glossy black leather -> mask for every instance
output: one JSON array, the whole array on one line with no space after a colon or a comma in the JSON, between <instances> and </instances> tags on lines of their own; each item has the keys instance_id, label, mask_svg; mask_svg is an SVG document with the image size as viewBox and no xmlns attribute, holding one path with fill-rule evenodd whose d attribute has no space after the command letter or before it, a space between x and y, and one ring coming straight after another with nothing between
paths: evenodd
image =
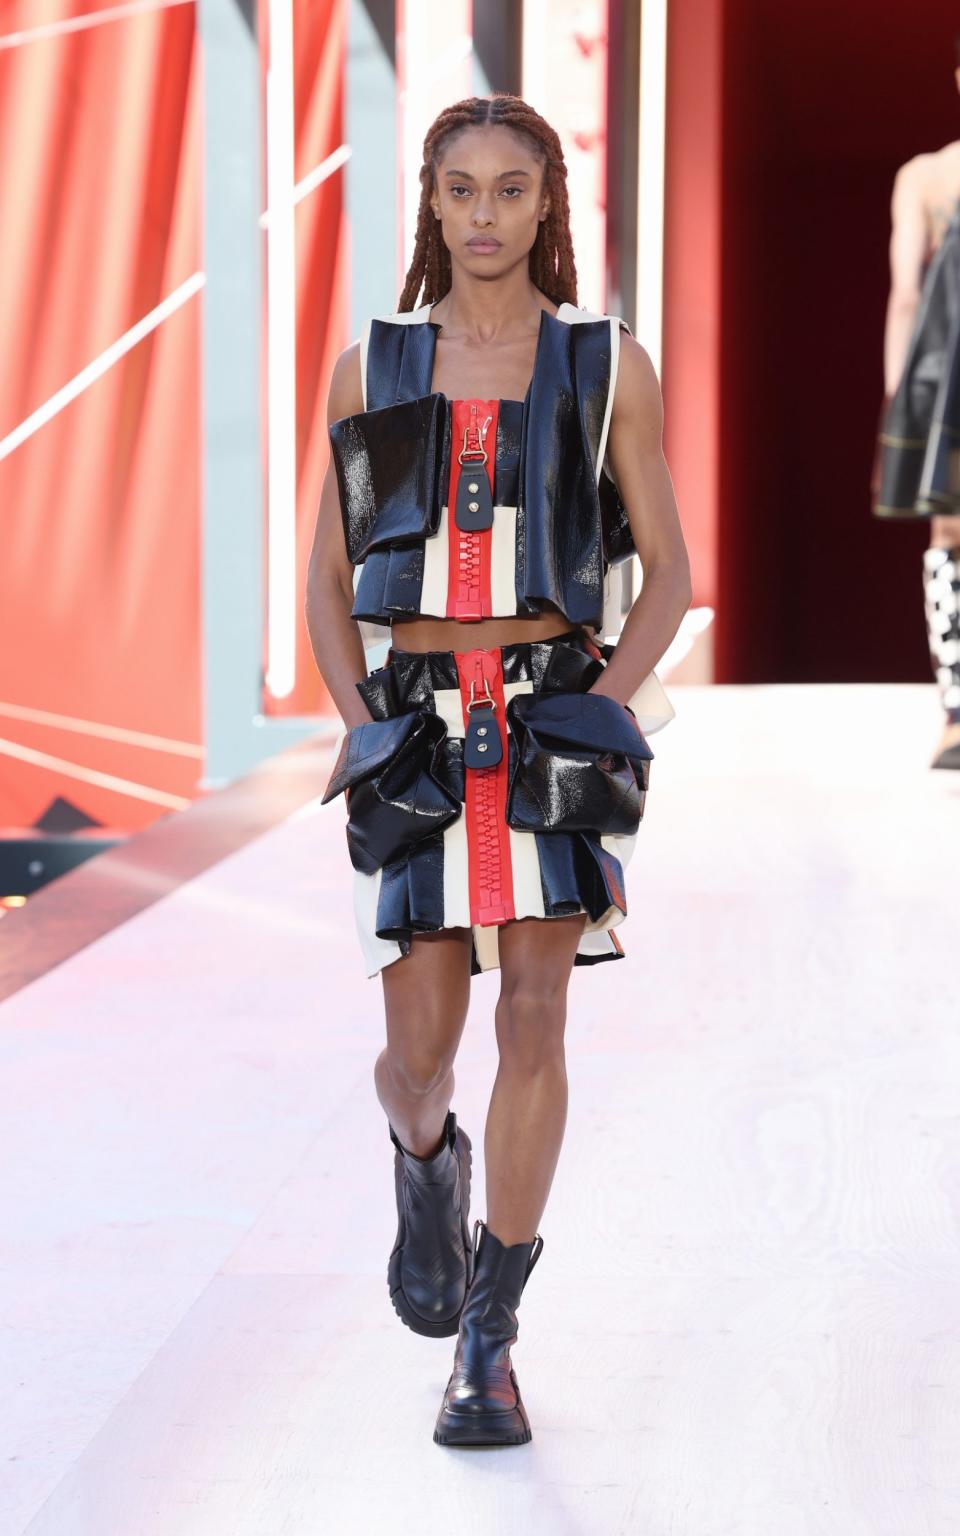
<instances>
[{"instance_id":1,"label":"glossy black leather","mask_svg":"<svg viewBox=\"0 0 960 1536\"><path fill-rule=\"evenodd\" d=\"M354 566L364 561L373 549L418 541L437 530L441 503L440 473L448 411L443 395L434 394L334 421L330 428L348 558Z\"/></svg>"},{"instance_id":2,"label":"glossy black leather","mask_svg":"<svg viewBox=\"0 0 960 1536\"><path fill-rule=\"evenodd\" d=\"M880 517L908 517L955 513L960 507L960 482L956 470L956 446L960 431L960 211L958 207L924 276L916 320L898 387L883 411L874 476L874 512Z\"/></svg>"},{"instance_id":3,"label":"glossy black leather","mask_svg":"<svg viewBox=\"0 0 960 1536\"><path fill-rule=\"evenodd\" d=\"M321 803L349 788L347 840L353 867L370 874L424 839L435 837L463 812L456 779L450 779L443 750L447 735L446 724L435 714L421 709L384 721L366 721L347 732Z\"/></svg>"},{"instance_id":4,"label":"glossy black leather","mask_svg":"<svg viewBox=\"0 0 960 1536\"><path fill-rule=\"evenodd\" d=\"M543 1249L542 1238L506 1246L478 1219L474 1229L475 1269L461 1316L453 1369L444 1394L434 1433L435 1443L450 1445L505 1445L526 1443L533 1437L509 1354L518 1334L517 1310L525 1285Z\"/></svg>"},{"instance_id":5,"label":"glossy black leather","mask_svg":"<svg viewBox=\"0 0 960 1536\"><path fill-rule=\"evenodd\" d=\"M609 697L588 693L544 693L516 696L507 705L507 718L517 747L511 765L506 812L508 824L521 831L588 831L597 836L635 834L642 817L652 752L627 709Z\"/></svg>"},{"instance_id":6,"label":"glossy black leather","mask_svg":"<svg viewBox=\"0 0 960 1536\"><path fill-rule=\"evenodd\" d=\"M473 1256L468 1223L471 1167L471 1143L465 1132L458 1128L455 1114L448 1110L440 1149L430 1158L421 1158L405 1150L391 1125L388 1130L395 1147L395 1188L399 1228L388 1265L388 1281L392 1303L399 1316L414 1332L435 1338L456 1334L472 1270Z\"/></svg>"},{"instance_id":7,"label":"glossy black leather","mask_svg":"<svg viewBox=\"0 0 960 1536\"><path fill-rule=\"evenodd\" d=\"M573 622L602 627L603 577L608 566L635 552L625 508L611 477L596 471L611 365L609 324L607 320L568 323L542 311L532 380L524 402L501 401L495 476L495 503L517 507L515 586L517 615L535 616L551 603ZM330 434L349 558L363 567L356 589L352 617L382 622L419 613L424 543L437 529L449 479L451 411L446 397L431 390L437 326L429 322L402 324L373 320L367 351L367 410L331 424Z\"/></svg>"},{"instance_id":8,"label":"glossy black leather","mask_svg":"<svg viewBox=\"0 0 960 1536\"><path fill-rule=\"evenodd\" d=\"M612 906L627 914L622 862L602 846L600 833L590 823L575 831L535 829L545 916L560 916L586 909L592 921L600 921ZM388 829L399 833L382 865L376 917L376 935L399 944L402 955L409 952L413 933L436 931L444 926L444 854L442 828L408 842L401 840L405 824L390 818ZM375 723L400 724L397 742L405 740L413 717L434 712L434 689L456 689L459 685L454 652L415 653L392 649L389 661L356 685ZM518 642L500 648L504 683L533 682L534 694L517 696L531 699L558 694L585 694L604 669L579 630L546 641ZM348 842L352 859L362 858L364 872L372 873L373 843L367 829L380 814L375 792L379 779L360 780L360 767L378 759L376 748L389 738L367 739L360 727L354 745L345 744L324 799L353 781L349 796ZM430 772L462 810L465 795L462 741L442 734L430 763ZM508 783L515 774L518 741L512 732L508 739ZM581 967L618 954L577 953L574 964ZM628 732L635 729L628 711L609 701L622 716L617 725ZM615 646L600 647L605 660L613 654ZM480 969L474 954L470 963L474 975Z\"/></svg>"}]
</instances>

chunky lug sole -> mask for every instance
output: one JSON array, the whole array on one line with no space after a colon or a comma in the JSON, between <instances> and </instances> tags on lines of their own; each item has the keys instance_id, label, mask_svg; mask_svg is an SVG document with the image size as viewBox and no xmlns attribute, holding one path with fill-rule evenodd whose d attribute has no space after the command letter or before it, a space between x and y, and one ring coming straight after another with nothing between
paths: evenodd
<instances>
[{"instance_id":1,"label":"chunky lug sole","mask_svg":"<svg viewBox=\"0 0 960 1536\"><path fill-rule=\"evenodd\" d=\"M465 1448L502 1447L529 1443L532 1439L532 1433L522 1408L515 1412L485 1416L480 1420L474 1415L460 1415L444 1412L433 1433L433 1441L439 1445Z\"/></svg>"},{"instance_id":2,"label":"chunky lug sole","mask_svg":"<svg viewBox=\"0 0 960 1536\"><path fill-rule=\"evenodd\" d=\"M425 1318L410 1305L402 1289L401 1280L402 1253L406 1235L404 1214L401 1214L396 1241L388 1263L388 1282L391 1301L395 1311L404 1324L420 1335L431 1337L448 1337L458 1334L460 1318L471 1278L473 1261L473 1253L468 1220L472 1162L472 1147L468 1134L458 1126L455 1150L460 1165L461 1227L466 1264L466 1279L464 1300L457 1312L448 1319L437 1321ZM395 1154L395 1186L398 1208L402 1212L403 1208L400 1188L402 1173L402 1155L398 1150Z\"/></svg>"}]
</instances>

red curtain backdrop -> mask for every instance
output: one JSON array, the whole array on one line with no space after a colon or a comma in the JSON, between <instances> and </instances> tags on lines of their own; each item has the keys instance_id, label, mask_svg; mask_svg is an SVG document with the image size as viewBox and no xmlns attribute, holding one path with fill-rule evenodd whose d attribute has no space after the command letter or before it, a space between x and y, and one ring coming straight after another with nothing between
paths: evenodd
<instances>
[{"instance_id":1,"label":"red curtain backdrop","mask_svg":"<svg viewBox=\"0 0 960 1536\"><path fill-rule=\"evenodd\" d=\"M201 289L0 463L0 827L30 826L58 795L108 826L133 831L196 794L202 772L199 553ZM202 268L200 207L201 55L192 3L102 20L85 29L37 35L35 30L110 10L110 0L6 0L1 6L0 88L0 234L4 279L0 292L0 440L11 432ZM277 713L310 713L331 708L314 666L302 617L306 567L327 456L326 393L335 357L346 343L348 243L343 221L342 171L334 171L297 209L298 313L297 414L298 470L297 687L288 699L265 706ZM340 145L347 0L295 0L296 179L302 179ZM57 717L39 722L18 715L23 708Z\"/></svg>"},{"instance_id":2,"label":"red curtain backdrop","mask_svg":"<svg viewBox=\"0 0 960 1536\"><path fill-rule=\"evenodd\" d=\"M66 761L83 774L105 774L145 787L149 800L0 753L0 825L30 825L58 794L107 825L134 830L194 792L202 761L171 745L200 746L198 602L198 355L200 314L198 293L0 463L0 738ZM0 438L6 436L200 268L198 217L199 88L193 5L179 5L0 50L0 356ZM101 10L106 3L9 1L0 8L0 37ZM162 737L162 749L10 717L8 707L25 706L76 720Z\"/></svg>"},{"instance_id":3,"label":"red curtain backdrop","mask_svg":"<svg viewBox=\"0 0 960 1536\"><path fill-rule=\"evenodd\" d=\"M954 0L927 0L922 8L824 0L670 0L665 381L669 454L694 555L699 600L716 601L716 674L719 681L918 681L929 677L921 601L922 527L879 524L871 517L869 483L882 390L882 339L888 280L889 207L894 172L907 158L960 137L960 104L953 78L953 37L960 24Z\"/></svg>"},{"instance_id":4,"label":"red curtain backdrop","mask_svg":"<svg viewBox=\"0 0 960 1536\"><path fill-rule=\"evenodd\" d=\"M344 216L344 167L333 172L299 202L296 212L297 312L297 576L295 600L297 615L296 679L294 692L282 701L265 696L265 713L279 715L332 712L333 706L315 668L303 614L306 574L322 483L328 460L326 402L331 374L338 355L348 343L349 267L349 232ZM294 40L295 180L299 183L343 144L343 103L348 0L294 0ZM260 53L265 65L266 47ZM262 253L266 262L266 237Z\"/></svg>"}]
</instances>

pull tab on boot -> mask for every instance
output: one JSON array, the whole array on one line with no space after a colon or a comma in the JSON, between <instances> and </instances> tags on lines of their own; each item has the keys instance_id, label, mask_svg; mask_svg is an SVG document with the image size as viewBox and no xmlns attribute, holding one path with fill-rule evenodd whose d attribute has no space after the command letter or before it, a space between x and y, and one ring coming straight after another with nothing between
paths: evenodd
<instances>
[{"instance_id":1,"label":"pull tab on boot","mask_svg":"<svg viewBox=\"0 0 960 1536\"><path fill-rule=\"evenodd\" d=\"M492 418L488 416L481 422L476 405L472 405L469 423L464 429L462 446L458 455L459 473L455 511L456 526L463 531L476 532L488 529L493 525L493 499L487 467L488 455L485 446L485 439Z\"/></svg>"}]
</instances>

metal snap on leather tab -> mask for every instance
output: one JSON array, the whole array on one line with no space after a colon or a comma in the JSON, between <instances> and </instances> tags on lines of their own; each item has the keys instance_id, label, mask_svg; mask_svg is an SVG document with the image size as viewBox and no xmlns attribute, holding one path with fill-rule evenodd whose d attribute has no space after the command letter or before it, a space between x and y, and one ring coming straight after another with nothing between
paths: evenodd
<instances>
[{"instance_id":1,"label":"metal snap on leather tab","mask_svg":"<svg viewBox=\"0 0 960 1536\"><path fill-rule=\"evenodd\" d=\"M464 766L469 769L491 769L499 763L503 755L500 732L496 725L495 702L492 698L481 699L466 704L467 727L464 740ZM475 686L471 682L471 696Z\"/></svg>"}]
</instances>

